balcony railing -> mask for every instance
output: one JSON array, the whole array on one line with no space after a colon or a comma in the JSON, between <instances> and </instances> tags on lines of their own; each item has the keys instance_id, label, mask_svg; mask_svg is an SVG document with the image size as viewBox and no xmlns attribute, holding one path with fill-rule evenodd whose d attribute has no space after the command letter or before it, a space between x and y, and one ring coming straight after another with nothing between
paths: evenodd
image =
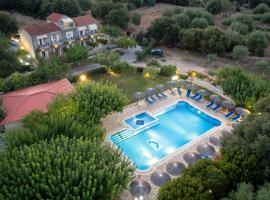
<instances>
[{"instance_id":1,"label":"balcony railing","mask_svg":"<svg viewBox=\"0 0 270 200\"><path fill-rule=\"evenodd\" d=\"M63 41L61 40L53 40L52 43L54 45L59 45L63 43Z\"/></svg>"},{"instance_id":2,"label":"balcony railing","mask_svg":"<svg viewBox=\"0 0 270 200\"><path fill-rule=\"evenodd\" d=\"M51 46L51 42L46 42L42 44L38 44L38 47L41 48L46 49L44 48L49 48Z\"/></svg>"}]
</instances>

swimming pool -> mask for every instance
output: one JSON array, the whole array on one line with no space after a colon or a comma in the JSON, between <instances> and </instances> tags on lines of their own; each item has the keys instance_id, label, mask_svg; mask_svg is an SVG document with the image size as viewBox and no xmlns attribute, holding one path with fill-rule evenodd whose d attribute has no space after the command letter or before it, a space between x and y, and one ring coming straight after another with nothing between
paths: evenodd
<instances>
[{"instance_id":1,"label":"swimming pool","mask_svg":"<svg viewBox=\"0 0 270 200\"><path fill-rule=\"evenodd\" d=\"M200 111L192 106L188 102L181 101L174 105L169 107L153 115L153 119L157 119L152 123L148 124L137 131L131 128L126 129L112 135L110 137L111 142L121 149L122 152L136 165L136 169L140 171L147 171L150 169L162 159L171 154L184 145L200 136L211 129L221 125L220 121Z\"/></svg>"}]
</instances>

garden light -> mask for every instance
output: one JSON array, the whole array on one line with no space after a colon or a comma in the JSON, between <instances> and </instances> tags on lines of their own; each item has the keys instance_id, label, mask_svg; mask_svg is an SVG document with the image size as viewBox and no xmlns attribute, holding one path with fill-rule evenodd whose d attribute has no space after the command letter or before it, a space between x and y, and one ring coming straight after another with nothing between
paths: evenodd
<instances>
[{"instance_id":1,"label":"garden light","mask_svg":"<svg viewBox=\"0 0 270 200\"><path fill-rule=\"evenodd\" d=\"M170 80L175 81L179 79L179 76L177 75L175 75L170 78L172 79Z\"/></svg>"},{"instance_id":2,"label":"garden light","mask_svg":"<svg viewBox=\"0 0 270 200\"><path fill-rule=\"evenodd\" d=\"M88 80L87 76L84 74L82 74L82 76L81 74L79 78L80 82L84 82Z\"/></svg>"}]
</instances>

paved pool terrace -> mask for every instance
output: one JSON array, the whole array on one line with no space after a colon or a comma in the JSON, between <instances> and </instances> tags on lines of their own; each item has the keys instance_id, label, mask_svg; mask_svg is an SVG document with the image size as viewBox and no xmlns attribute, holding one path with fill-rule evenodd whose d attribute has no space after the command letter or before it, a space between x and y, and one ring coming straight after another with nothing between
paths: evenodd
<instances>
[{"instance_id":1,"label":"paved pool terrace","mask_svg":"<svg viewBox=\"0 0 270 200\"><path fill-rule=\"evenodd\" d=\"M136 170L135 173L135 179L142 179L148 181L150 184L152 189L150 194L146 199L156 199L159 187L158 187L151 183L150 176L152 172L157 171L166 171L166 163L174 161L179 161L186 164L182 156L187 152L197 152L197 146L201 144L209 144L209 138L212 136L221 137L221 131L225 129L227 130L231 130L231 121L224 118L224 110L221 109L220 111L216 112L211 111L205 107L209 102L205 101L203 102L195 102L189 98L185 97L186 91L182 89L182 96L179 96L176 91L174 96L170 91L166 91L167 98L158 101L151 105L149 105L143 100L140 101L138 106L137 103L130 104L123 109L123 112L119 113L115 113L108 116L102 120L103 126L107 129L106 142L115 148L117 147L112 144L109 139L110 135L111 135L125 128L127 128L127 124L124 123L124 120L129 118L137 114L144 112L155 115L154 114L163 109L174 105L180 101L184 101L187 102L195 108L220 121L222 125L212 129L197 138L182 146L174 152L166 157L160 161L153 167L149 171L143 172ZM131 195L128 189L121 196L123 200L134 200L134 196ZM214 146L215 150L218 154L220 146ZM174 179L176 177L170 176Z\"/></svg>"}]
</instances>

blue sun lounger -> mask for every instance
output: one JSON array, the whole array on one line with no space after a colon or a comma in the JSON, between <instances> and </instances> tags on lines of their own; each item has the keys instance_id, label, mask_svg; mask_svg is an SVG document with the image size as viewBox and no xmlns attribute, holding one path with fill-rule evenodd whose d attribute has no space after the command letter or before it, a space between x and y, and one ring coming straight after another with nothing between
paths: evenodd
<instances>
[{"instance_id":1,"label":"blue sun lounger","mask_svg":"<svg viewBox=\"0 0 270 200\"><path fill-rule=\"evenodd\" d=\"M191 99L195 100L196 98L200 96L197 92L196 94L190 97Z\"/></svg>"},{"instance_id":2,"label":"blue sun lounger","mask_svg":"<svg viewBox=\"0 0 270 200\"><path fill-rule=\"evenodd\" d=\"M181 95L181 91L180 87L177 87L177 90L180 97Z\"/></svg>"},{"instance_id":3,"label":"blue sun lounger","mask_svg":"<svg viewBox=\"0 0 270 200\"><path fill-rule=\"evenodd\" d=\"M200 101L202 99L202 95L197 96L196 98L192 99L196 102Z\"/></svg>"},{"instance_id":4,"label":"blue sun lounger","mask_svg":"<svg viewBox=\"0 0 270 200\"><path fill-rule=\"evenodd\" d=\"M222 106L223 105L219 104L215 106L212 110L214 111L218 111Z\"/></svg>"},{"instance_id":5,"label":"blue sun lounger","mask_svg":"<svg viewBox=\"0 0 270 200\"><path fill-rule=\"evenodd\" d=\"M207 106L206 104L206 108L211 108L215 103L215 101L211 101Z\"/></svg>"},{"instance_id":6,"label":"blue sun lounger","mask_svg":"<svg viewBox=\"0 0 270 200\"><path fill-rule=\"evenodd\" d=\"M191 91L192 90L188 89L186 94L186 98L187 96L189 99L191 92Z\"/></svg>"},{"instance_id":7,"label":"blue sun lounger","mask_svg":"<svg viewBox=\"0 0 270 200\"><path fill-rule=\"evenodd\" d=\"M168 96L163 93L163 92L159 93L164 97L166 97Z\"/></svg>"},{"instance_id":8,"label":"blue sun lounger","mask_svg":"<svg viewBox=\"0 0 270 200\"><path fill-rule=\"evenodd\" d=\"M226 118L230 118L234 113L234 111L230 111L232 112L229 112L223 116Z\"/></svg>"},{"instance_id":9,"label":"blue sun lounger","mask_svg":"<svg viewBox=\"0 0 270 200\"><path fill-rule=\"evenodd\" d=\"M234 122L238 120L241 116L242 115L238 114L236 115L232 118L232 122L233 120Z\"/></svg>"},{"instance_id":10,"label":"blue sun lounger","mask_svg":"<svg viewBox=\"0 0 270 200\"><path fill-rule=\"evenodd\" d=\"M150 97L146 97L145 99L148 104L153 104L154 102Z\"/></svg>"},{"instance_id":11,"label":"blue sun lounger","mask_svg":"<svg viewBox=\"0 0 270 200\"><path fill-rule=\"evenodd\" d=\"M157 93L156 96L160 99L164 98L164 97L161 93Z\"/></svg>"}]
</instances>

